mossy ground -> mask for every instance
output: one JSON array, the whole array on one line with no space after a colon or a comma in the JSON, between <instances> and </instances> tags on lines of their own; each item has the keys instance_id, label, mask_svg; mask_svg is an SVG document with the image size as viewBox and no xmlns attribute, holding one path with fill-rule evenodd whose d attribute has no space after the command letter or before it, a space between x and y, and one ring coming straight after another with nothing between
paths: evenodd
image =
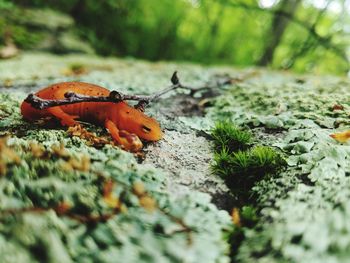
<instances>
[{"instance_id":1,"label":"mossy ground","mask_svg":"<svg viewBox=\"0 0 350 263\"><path fill-rule=\"evenodd\" d=\"M350 83L347 79L323 76L297 76L285 73L250 70L238 71L228 68L207 68L189 64L153 63L131 60L100 59L96 57L74 56L53 56L45 54L25 54L13 60L0 63L0 79L2 83L1 126L2 133L15 137L9 141L18 150L22 163L10 165L8 172L17 176L6 175L3 179L1 209L37 204L44 207L62 202L62 192L69 191L66 196L73 205L84 204L89 214L108 212L95 171L105 171L107 177L120 180L130 188L137 181L142 181L149 193L161 207L169 207L169 211L197 230L190 245L186 231L174 235L179 225L161 212L149 214L132 192L125 197L123 202L128 208L128 214L120 214L105 223L100 223L93 227L65 217L60 217L52 210L41 213L25 213L15 216L5 217L0 229L0 248L4 259L11 259L15 253L19 256L15 261L41 260L36 255L44 248L52 261L58 250L65 258L107 261L111 258L122 262L140 260L152 262L154 258L165 261L182 262L215 262L228 260L224 252L227 248L222 238L222 232L229 224L227 214L219 211L210 203L208 195L193 193L194 189L222 196L227 192L221 179L210 174L209 165L214 148L207 135L217 120L230 120L238 126L249 129L260 144L279 148L287 157L288 168L273 177L264 178L252 187L256 200L255 208L246 209L247 218L257 214L258 222L255 227L245 230L245 238L237 249L235 260L242 262L349 262L350 243L349 209L350 187L348 157L350 153L349 144L339 144L328 136L332 131L345 129L350 126L349 112L350 104L346 96ZM148 93L160 89L169 84L169 78L174 70L178 70L182 82L195 86L201 84L217 73L227 73L234 77L240 76L244 80L223 90L223 94L215 99L213 107L197 109L192 117L190 108L184 101L191 101L192 105L202 105L199 98L184 100L182 94L173 97L169 94L149 108L148 112L158 119L166 131L164 140L146 146L146 165L137 164L133 156L109 145L100 150L87 146L81 139L69 137L63 128L50 129L24 123L21 119L18 110L18 104L28 92L58 81L69 80L79 80L91 82L127 93ZM31 140L36 140L50 151L52 145L62 142L73 156L87 155L93 160L89 171L72 172L65 176L59 163L68 161L59 158L48 163L35 159L27 151L27 146ZM41 177L34 177L35 169L45 171ZM22 235L24 229L33 229L26 235ZM116 189L117 197L122 192Z\"/></svg>"}]
</instances>

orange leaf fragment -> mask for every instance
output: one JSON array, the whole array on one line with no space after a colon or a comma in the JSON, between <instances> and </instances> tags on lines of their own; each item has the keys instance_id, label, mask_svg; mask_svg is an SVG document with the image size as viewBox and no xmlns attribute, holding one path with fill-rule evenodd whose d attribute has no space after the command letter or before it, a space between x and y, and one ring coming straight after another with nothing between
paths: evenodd
<instances>
[{"instance_id":1,"label":"orange leaf fragment","mask_svg":"<svg viewBox=\"0 0 350 263\"><path fill-rule=\"evenodd\" d=\"M61 202L55 209L56 213L61 215L66 213L71 209L72 205L67 202Z\"/></svg>"},{"instance_id":2,"label":"orange leaf fragment","mask_svg":"<svg viewBox=\"0 0 350 263\"><path fill-rule=\"evenodd\" d=\"M331 137L337 141L343 143L347 142L350 138L350 130L349 130L342 132L338 133L330 134L330 138Z\"/></svg>"},{"instance_id":3,"label":"orange leaf fragment","mask_svg":"<svg viewBox=\"0 0 350 263\"><path fill-rule=\"evenodd\" d=\"M340 110L344 110L344 106L343 106L339 104L334 104L332 108L334 110L332 111Z\"/></svg>"},{"instance_id":4,"label":"orange leaf fragment","mask_svg":"<svg viewBox=\"0 0 350 263\"><path fill-rule=\"evenodd\" d=\"M119 198L114 195L113 192L113 188L115 187L116 183L110 179L106 181L103 186L103 199L106 203L109 206L113 208L120 208L122 204Z\"/></svg>"},{"instance_id":5,"label":"orange leaf fragment","mask_svg":"<svg viewBox=\"0 0 350 263\"><path fill-rule=\"evenodd\" d=\"M32 153L34 157L39 158L43 156L44 156L45 152L45 151L42 145L37 144L39 143L31 142L29 145Z\"/></svg>"},{"instance_id":6,"label":"orange leaf fragment","mask_svg":"<svg viewBox=\"0 0 350 263\"><path fill-rule=\"evenodd\" d=\"M121 203L120 199L112 194L111 194L106 197L104 197L104 201L105 201L107 205L113 208L120 208L121 204Z\"/></svg>"},{"instance_id":7,"label":"orange leaf fragment","mask_svg":"<svg viewBox=\"0 0 350 263\"><path fill-rule=\"evenodd\" d=\"M115 182L110 179L109 179L105 181L103 187L103 196L106 197L112 193L115 183Z\"/></svg>"},{"instance_id":8,"label":"orange leaf fragment","mask_svg":"<svg viewBox=\"0 0 350 263\"><path fill-rule=\"evenodd\" d=\"M234 207L231 214L232 220L234 225L240 227L241 225L241 221L239 213L239 209L235 207L235 209Z\"/></svg>"},{"instance_id":9,"label":"orange leaf fragment","mask_svg":"<svg viewBox=\"0 0 350 263\"><path fill-rule=\"evenodd\" d=\"M145 194L146 192L144 185L142 182L135 182L133 186L133 190L134 194L140 197L141 196Z\"/></svg>"},{"instance_id":10,"label":"orange leaf fragment","mask_svg":"<svg viewBox=\"0 0 350 263\"><path fill-rule=\"evenodd\" d=\"M147 210L149 212L153 212L156 208L156 201L152 198L148 196L142 196L139 200L141 206Z\"/></svg>"},{"instance_id":11,"label":"orange leaf fragment","mask_svg":"<svg viewBox=\"0 0 350 263\"><path fill-rule=\"evenodd\" d=\"M69 156L69 155L66 149L65 148L63 143L60 143L59 147L58 145L53 145L51 148L52 151L54 155L59 156L57 157L62 157L64 158Z\"/></svg>"}]
</instances>

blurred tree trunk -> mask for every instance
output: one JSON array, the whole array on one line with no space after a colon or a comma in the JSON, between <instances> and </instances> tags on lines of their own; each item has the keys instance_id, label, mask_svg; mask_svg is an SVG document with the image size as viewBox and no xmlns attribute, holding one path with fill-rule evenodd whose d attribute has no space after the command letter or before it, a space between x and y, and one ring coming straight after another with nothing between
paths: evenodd
<instances>
[{"instance_id":1,"label":"blurred tree trunk","mask_svg":"<svg viewBox=\"0 0 350 263\"><path fill-rule=\"evenodd\" d=\"M265 44L265 49L262 56L258 62L258 65L263 66L270 64L273 60L274 55L275 51L278 46L287 27L290 21L293 17L298 6L302 0L281 0L279 4L278 9L274 16L271 27L269 31L267 36L267 40Z\"/></svg>"}]
</instances>

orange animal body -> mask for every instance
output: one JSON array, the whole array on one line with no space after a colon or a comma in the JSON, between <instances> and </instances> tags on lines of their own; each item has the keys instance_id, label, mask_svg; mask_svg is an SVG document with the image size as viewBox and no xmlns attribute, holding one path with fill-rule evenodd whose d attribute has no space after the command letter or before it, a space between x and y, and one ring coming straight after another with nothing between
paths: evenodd
<instances>
[{"instance_id":1,"label":"orange animal body","mask_svg":"<svg viewBox=\"0 0 350 263\"><path fill-rule=\"evenodd\" d=\"M62 125L67 126L73 126L78 124L75 119L80 119L92 123L105 126L115 141L126 149L132 151L137 151L143 146L139 138L149 141L156 141L162 138L162 132L158 122L154 119L145 115L144 113L128 105L125 101L117 103L107 102L83 102L61 106L57 106L42 110L35 109L28 102L23 102L21 106L21 113L26 120L31 121L43 118L49 116L53 116L60 120ZM49 99L53 100L64 99L65 92L73 92L77 94L92 96L108 96L110 92L108 89L92 84L81 82L64 82L51 85L34 94L43 99Z\"/></svg>"}]
</instances>

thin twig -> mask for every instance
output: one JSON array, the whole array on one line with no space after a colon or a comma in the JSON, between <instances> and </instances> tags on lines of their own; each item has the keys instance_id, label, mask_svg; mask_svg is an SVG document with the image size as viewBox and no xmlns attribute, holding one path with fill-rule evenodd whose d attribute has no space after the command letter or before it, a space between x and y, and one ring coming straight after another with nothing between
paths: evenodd
<instances>
[{"instance_id":1,"label":"thin twig","mask_svg":"<svg viewBox=\"0 0 350 263\"><path fill-rule=\"evenodd\" d=\"M29 94L25 101L35 108L41 110L56 106L59 106L77 103L86 102L111 102L116 103L127 100L138 101L138 103L135 108L143 111L148 104L157 99L163 95L171 91L178 89L186 89L191 91L191 95L201 90L205 89L209 89L215 87L219 87L225 85L230 84L238 80L236 79L227 77L221 81L216 81L215 84L209 84L202 86L204 87L195 88L183 85L180 81L177 75L176 70L171 77L171 85L164 89L151 95L129 95L123 94L117 91L111 91L109 96L89 96L73 93L75 92L68 92L64 94L65 98L66 99L52 100L43 99L33 94Z\"/></svg>"}]
</instances>

